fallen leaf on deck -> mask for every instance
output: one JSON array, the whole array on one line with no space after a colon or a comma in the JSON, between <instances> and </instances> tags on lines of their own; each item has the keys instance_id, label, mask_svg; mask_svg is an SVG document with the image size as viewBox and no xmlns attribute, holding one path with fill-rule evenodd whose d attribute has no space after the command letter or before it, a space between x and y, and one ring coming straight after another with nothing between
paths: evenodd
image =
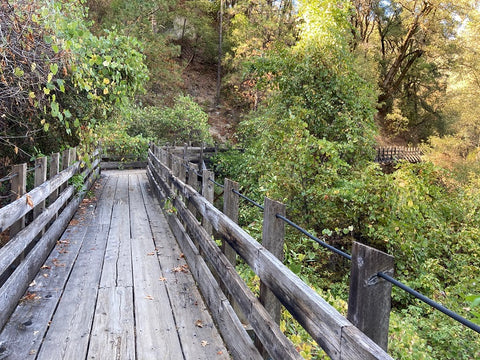
<instances>
[{"instance_id":1,"label":"fallen leaf on deck","mask_svg":"<svg viewBox=\"0 0 480 360\"><path fill-rule=\"evenodd\" d=\"M175 267L171 270L174 272L182 272L187 273L188 271L188 265L184 264L184 265Z\"/></svg>"},{"instance_id":2,"label":"fallen leaf on deck","mask_svg":"<svg viewBox=\"0 0 480 360\"><path fill-rule=\"evenodd\" d=\"M204 328L202 327L204 326L202 321L201 320L197 320L195 323L196 326L200 328Z\"/></svg>"},{"instance_id":3,"label":"fallen leaf on deck","mask_svg":"<svg viewBox=\"0 0 480 360\"><path fill-rule=\"evenodd\" d=\"M34 293L27 292L25 296L20 299L20 302L31 301L40 299L41 297Z\"/></svg>"},{"instance_id":4,"label":"fallen leaf on deck","mask_svg":"<svg viewBox=\"0 0 480 360\"><path fill-rule=\"evenodd\" d=\"M31 286L35 286L36 285L36 281L34 280L28 285Z\"/></svg>"},{"instance_id":5,"label":"fallen leaf on deck","mask_svg":"<svg viewBox=\"0 0 480 360\"><path fill-rule=\"evenodd\" d=\"M47 278L49 275L45 273L44 272L43 277Z\"/></svg>"},{"instance_id":6,"label":"fallen leaf on deck","mask_svg":"<svg viewBox=\"0 0 480 360\"><path fill-rule=\"evenodd\" d=\"M61 263L57 260L59 259L57 259L56 258L52 260L52 263L57 267L65 267L65 263Z\"/></svg>"},{"instance_id":7,"label":"fallen leaf on deck","mask_svg":"<svg viewBox=\"0 0 480 360\"><path fill-rule=\"evenodd\" d=\"M40 268L43 269L51 269L51 267L47 265L44 265Z\"/></svg>"},{"instance_id":8,"label":"fallen leaf on deck","mask_svg":"<svg viewBox=\"0 0 480 360\"><path fill-rule=\"evenodd\" d=\"M205 340L203 340L202 342L201 340L201 345L204 347L210 344Z\"/></svg>"},{"instance_id":9,"label":"fallen leaf on deck","mask_svg":"<svg viewBox=\"0 0 480 360\"><path fill-rule=\"evenodd\" d=\"M164 277L160 277L159 280L162 281L166 281L168 280Z\"/></svg>"},{"instance_id":10,"label":"fallen leaf on deck","mask_svg":"<svg viewBox=\"0 0 480 360\"><path fill-rule=\"evenodd\" d=\"M151 300L155 300L154 299L151 295L147 295L146 297L145 295L145 299Z\"/></svg>"},{"instance_id":11,"label":"fallen leaf on deck","mask_svg":"<svg viewBox=\"0 0 480 360\"><path fill-rule=\"evenodd\" d=\"M27 194L26 197L26 201L27 205L29 205L32 209L34 206L31 196Z\"/></svg>"},{"instance_id":12,"label":"fallen leaf on deck","mask_svg":"<svg viewBox=\"0 0 480 360\"><path fill-rule=\"evenodd\" d=\"M222 355L223 353L223 351L219 351L218 350L217 355Z\"/></svg>"},{"instance_id":13,"label":"fallen leaf on deck","mask_svg":"<svg viewBox=\"0 0 480 360\"><path fill-rule=\"evenodd\" d=\"M152 256L156 254L155 252L151 252L146 254L149 256Z\"/></svg>"},{"instance_id":14,"label":"fallen leaf on deck","mask_svg":"<svg viewBox=\"0 0 480 360\"><path fill-rule=\"evenodd\" d=\"M74 226L79 224L79 221L75 219L72 219L69 223L70 226Z\"/></svg>"}]
</instances>

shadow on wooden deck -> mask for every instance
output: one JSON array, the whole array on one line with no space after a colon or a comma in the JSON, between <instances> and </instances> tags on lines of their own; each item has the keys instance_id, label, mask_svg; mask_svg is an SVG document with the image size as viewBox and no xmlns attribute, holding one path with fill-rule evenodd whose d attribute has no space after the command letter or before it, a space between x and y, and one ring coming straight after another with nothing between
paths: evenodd
<instances>
[{"instance_id":1,"label":"shadow on wooden deck","mask_svg":"<svg viewBox=\"0 0 480 360\"><path fill-rule=\"evenodd\" d=\"M229 359L229 355L218 333L156 199L151 193L144 170L105 171L95 187L95 198L85 200L18 306L0 335L0 359Z\"/></svg>"}]
</instances>

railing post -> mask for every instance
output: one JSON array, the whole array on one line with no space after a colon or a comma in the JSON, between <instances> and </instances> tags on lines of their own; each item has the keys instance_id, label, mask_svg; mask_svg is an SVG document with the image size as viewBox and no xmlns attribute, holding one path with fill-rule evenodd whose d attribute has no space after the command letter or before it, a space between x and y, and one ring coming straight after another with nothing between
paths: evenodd
<instances>
[{"instance_id":1,"label":"railing post","mask_svg":"<svg viewBox=\"0 0 480 360\"><path fill-rule=\"evenodd\" d=\"M18 165L14 165L12 168L12 174L18 174L12 178L11 181L12 201L14 201L22 196L26 193L26 185L27 165L26 163ZM10 227L9 235L11 239L15 235L21 230L25 227L25 217L23 217Z\"/></svg>"},{"instance_id":2,"label":"railing post","mask_svg":"<svg viewBox=\"0 0 480 360\"><path fill-rule=\"evenodd\" d=\"M239 184L236 182L226 178L224 180L224 194L223 213L236 223L238 223L239 207L239 199L238 195L234 193L234 189L238 192L239 188ZM226 257L231 264L234 269L236 265L236 251L230 246L226 240L222 240L222 252ZM232 306L238 317L243 324L248 324L248 321L237 302L232 296L228 296L229 300ZM222 287L223 293L227 293L226 288Z\"/></svg>"},{"instance_id":3,"label":"railing post","mask_svg":"<svg viewBox=\"0 0 480 360\"><path fill-rule=\"evenodd\" d=\"M195 164L189 163L188 175L188 179L187 183L195 190L198 191L198 184L197 173L195 168ZM195 206L189 200L188 204L188 208L196 218L197 212Z\"/></svg>"},{"instance_id":4,"label":"railing post","mask_svg":"<svg viewBox=\"0 0 480 360\"><path fill-rule=\"evenodd\" d=\"M77 148L70 148L69 165L69 166L73 164L74 162L75 164L76 158L76 154L77 156L76 149Z\"/></svg>"},{"instance_id":5,"label":"railing post","mask_svg":"<svg viewBox=\"0 0 480 360\"><path fill-rule=\"evenodd\" d=\"M284 251L283 251L285 232L285 224L281 219L277 218L277 214L282 216L286 215L285 205L265 197L264 202L264 211L262 237L262 245L277 258L283 263L284 257ZM280 324L281 314L281 303L270 289L260 280L260 288L259 299L276 324ZM261 352L264 359L268 359L269 356L261 342L256 337L255 341L255 345L260 352Z\"/></svg>"},{"instance_id":6,"label":"railing post","mask_svg":"<svg viewBox=\"0 0 480 360\"><path fill-rule=\"evenodd\" d=\"M223 213L236 223L238 223L239 205L239 197L234 192L235 189L238 193L239 188L239 184L236 182L229 179L225 178L224 183L224 196ZM222 251L233 266L237 265L236 264L236 253L234 249L224 240L222 242Z\"/></svg>"},{"instance_id":7,"label":"railing post","mask_svg":"<svg viewBox=\"0 0 480 360\"><path fill-rule=\"evenodd\" d=\"M262 245L283 263L284 257L284 250L285 224L281 219L277 218L277 214L283 216L286 214L285 205L279 202L266 198L265 197L264 202L263 231L262 232ZM278 325L280 322L281 308L281 304L273 293L268 288L268 287L260 281L260 301Z\"/></svg>"},{"instance_id":8,"label":"railing post","mask_svg":"<svg viewBox=\"0 0 480 360\"><path fill-rule=\"evenodd\" d=\"M42 158L37 158L35 162L35 171L34 186L37 187L41 185L46 181L47 169L47 158L45 157L40 157ZM36 218L44 211L45 207L45 201L43 201L38 204L34 204L35 206L33 213L33 218L35 219Z\"/></svg>"},{"instance_id":9,"label":"railing post","mask_svg":"<svg viewBox=\"0 0 480 360\"><path fill-rule=\"evenodd\" d=\"M202 142L200 147L199 162L199 168L200 170L204 170L203 166L204 158L204 148L205 144L206 143Z\"/></svg>"},{"instance_id":10,"label":"railing post","mask_svg":"<svg viewBox=\"0 0 480 360\"><path fill-rule=\"evenodd\" d=\"M67 149L62 152L62 164L61 169L62 171L68 168L70 164L70 158L71 154L70 149ZM66 183L60 186L60 192L61 192L66 188L67 184Z\"/></svg>"},{"instance_id":11,"label":"railing post","mask_svg":"<svg viewBox=\"0 0 480 360\"><path fill-rule=\"evenodd\" d=\"M214 203L214 183L210 180L214 180L214 173L208 170L204 169L202 172L202 194L210 203ZM212 225L210 223L204 216L202 219L202 225L209 235L211 236L213 233Z\"/></svg>"},{"instance_id":12,"label":"railing post","mask_svg":"<svg viewBox=\"0 0 480 360\"><path fill-rule=\"evenodd\" d=\"M54 153L51 155L50 166L49 175L49 179L51 179L59 173L59 166L60 154L58 153ZM57 199L58 195L58 189L55 189L49 197L49 204L51 204Z\"/></svg>"},{"instance_id":13,"label":"railing post","mask_svg":"<svg viewBox=\"0 0 480 360\"><path fill-rule=\"evenodd\" d=\"M352 252L352 260L350 282L350 289L348 305L348 313L347 318L359 329L386 351L388 346L388 337L389 321L391 305L391 294L392 284L378 277L378 273L383 272L393 276L394 266L394 257L378 250L360 243L354 241Z\"/></svg>"}]
</instances>

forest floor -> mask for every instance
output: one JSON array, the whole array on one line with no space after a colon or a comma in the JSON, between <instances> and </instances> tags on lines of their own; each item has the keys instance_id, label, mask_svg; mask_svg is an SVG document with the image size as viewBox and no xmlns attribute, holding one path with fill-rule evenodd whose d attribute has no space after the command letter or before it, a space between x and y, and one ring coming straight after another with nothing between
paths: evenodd
<instances>
[{"instance_id":1,"label":"forest floor","mask_svg":"<svg viewBox=\"0 0 480 360\"><path fill-rule=\"evenodd\" d=\"M194 98L196 102L202 106L209 116L210 132L215 142L221 143L230 142L235 142L235 132L241 115L238 109L231 105L230 102L221 97L219 106L215 104L217 77L217 70L216 65L194 61L185 68L182 75L184 83L184 89L188 94Z\"/></svg>"}]
</instances>

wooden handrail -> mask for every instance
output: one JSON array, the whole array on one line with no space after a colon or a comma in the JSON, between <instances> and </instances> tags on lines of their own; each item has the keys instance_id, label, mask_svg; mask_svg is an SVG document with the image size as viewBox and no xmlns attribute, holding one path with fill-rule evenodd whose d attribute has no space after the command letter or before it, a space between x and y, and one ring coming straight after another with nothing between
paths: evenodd
<instances>
[{"instance_id":1,"label":"wooden handrail","mask_svg":"<svg viewBox=\"0 0 480 360\"><path fill-rule=\"evenodd\" d=\"M86 193L90 188L99 173L99 152L95 151L92 166L85 168L81 174L83 180L82 189L75 189L74 185L66 185L82 166L80 161L70 165L70 160L63 165L66 169L36 187L13 202L0 209L0 230L10 229L21 221L23 228L17 229L12 233L9 241L0 250L0 303L0 329L4 326L13 310L53 248L58 238L62 234ZM38 210L34 212L33 220L25 227L22 219L35 208ZM43 203L47 198L50 203L47 207L43 207ZM76 190L79 190L77 196L73 196ZM58 189L61 189L60 195L56 194ZM65 160L71 157L65 155ZM36 205L42 205L39 210ZM52 158L58 159L59 155ZM71 153L70 149L65 152ZM55 169L51 173L56 173Z\"/></svg>"},{"instance_id":2,"label":"wooden handrail","mask_svg":"<svg viewBox=\"0 0 480 360\"><path fill-rule=\"evenodd\" d=\"M198 222L186 208L181 198L192 204L200 215L209 221L213 227L246 262L293 316L298 321L326 352L333 359L392 359L389 355L323 299L280 261L227 216L210 203L191 186L182 181L161 159L166 159L171 155L166 155L163 150L155 147L149 153L149 177L154 184L159 184L161 190L167 198L173 199L177 214L186 224L190 236L194 236L205 255L221 275L222 280L236 296L236 300L241 304L246 301L239 298L239 292L233 288L238 285L233 274L228 275L223 268L233 269L228 262L224 263L222 255L212 248L210 243L211 237L205 235L203 229L198 229ZM264 340L281 342L281 336L262 333L263 329L257 324L265 321L255 317L260 313L251 311L247 315L256 334ZM271 356L276 344L270 345L268 342L263 344ZM176 196L170 184L176 188L180 196ZM282 358L294 358L292 354ZM273 321L268 323L275 325ZM247 294L242 295L248 298Z\"/></svg>"}]
</instances>

